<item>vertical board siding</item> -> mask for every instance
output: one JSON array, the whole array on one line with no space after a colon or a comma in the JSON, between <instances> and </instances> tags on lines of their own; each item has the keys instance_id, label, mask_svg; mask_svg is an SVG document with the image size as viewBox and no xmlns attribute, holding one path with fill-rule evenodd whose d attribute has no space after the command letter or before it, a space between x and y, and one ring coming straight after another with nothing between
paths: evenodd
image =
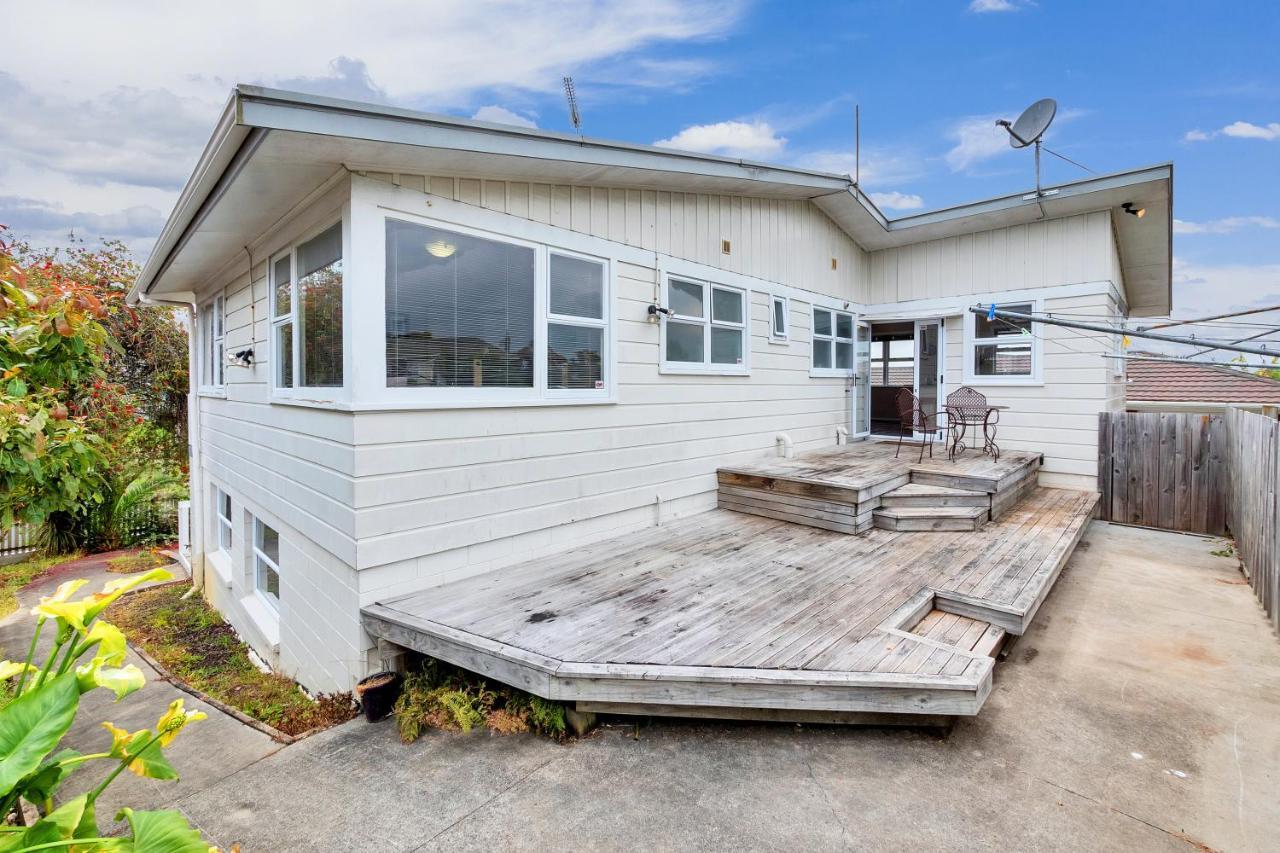
<instances>
[{"instance_id":1,"label":"vertical board siding","mask_svg":"<svg viewBox=\"0 0 1280 853\"><path fill-rule=\"evenodd\" d=\"M1229 448L1227 454L1228 482L1226 486L1228 523L1235 538L1237 551L1251 586L1276 630L1280 630L1280 507L1277 502L1280 491L1280 423L1274 419L1232 408L1225 415Z\"/></svg>"},{"instance_id":2,"label":"vertical board siding","mask_svg":"<svg viewBox=\"0 0 1280 853\"><path fill-rule=\"evenodd\" d=\"M1222 535L1227 529L1227 492L1230 476L1227 464L1229 436L1224 416L1190 413L1151 413L1101 412L1098 417L1098 481L1101 494L1100 511L1103 520L1200 534Z\"/></svg>"}]
</instances>

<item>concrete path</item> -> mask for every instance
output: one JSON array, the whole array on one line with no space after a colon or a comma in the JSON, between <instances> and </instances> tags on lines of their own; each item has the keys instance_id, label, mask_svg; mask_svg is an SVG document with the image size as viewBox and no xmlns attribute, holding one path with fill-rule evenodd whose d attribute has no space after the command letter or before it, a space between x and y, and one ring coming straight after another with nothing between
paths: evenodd
<instances>
[{"instance_id":1,"label":"concrete path","mask_svg":"<svg viewBox=\"0 0 1280 853\"><path fill-rule=\"evenodd\" d=\"M911 731L663 722L609 727L570 747L527 736L431 734L410 747L399 744L391 724L352 722L252 762L244 755L206 757L225 762L226 779L185 792L179 806L220 845L241 842L245 851L369 851L535 849L1076 850L1274 850L1280 807L1280 641L1269 631L1233 560L1212 556L1213 540L1094 523L1033 626L996 670L996 687L980 717L960 722L947 738Z\"/></svg>"},{"instance_id":2,"label":"concrete path","mask_svg":"<svg viewBox=\"0 0 1280 853\"><path fill-rule=\"evenodd\" d=\"M119 808L125 805L141 809L172 808L177 801L200 791L282 748L281 744L160 679L153 669L130 650L126 661L136 665L146 674L148 685L118 703L107 690L95 690L82 697L79 714L62 745L85 753L103 751L111 745L111 735L100 726L105 720L130 731L153 727L175 698L184 698L185 708L203 710L209 717L183 732L165 752L181 778L175 782L141 779L128 772L121 774L98 802L99 824L106 832ZM35 623L28 611L42 596L50 594L61 582L82 577L90 581L78 594L99 590L105 582L125 576L105 571L107 560L123 551L91 556L59 565L18 593L19 609L0 621L0 659L24 659ZM68 780L62 791L74 795L93 788L115 765L107 762L90 762ZM168 569L180 578L183 569L177 563ZM42 650L49 648L51 637L46 634L41 641Z\"/></svg>"}]
</instances>

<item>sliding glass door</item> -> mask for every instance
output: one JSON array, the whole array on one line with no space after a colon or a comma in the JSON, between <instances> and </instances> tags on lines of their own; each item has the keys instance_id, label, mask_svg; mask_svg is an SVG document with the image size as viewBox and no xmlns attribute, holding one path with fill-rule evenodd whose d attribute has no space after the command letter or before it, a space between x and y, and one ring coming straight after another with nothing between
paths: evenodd
<instances>
[{"instance_id":1,"label":"sliding glass door","mask_svg":"<svg viewBox=\"0 0 1280 853\"><path fill-rule=\"evenodd\" d=\"M852 390L853 404L853 422L852 433L854 437L867 437L871 430L871 328L869 323L858 322L856 332L854 371L854 382Z\"/></svg>"},{"instance_id":2,"label":"sliding glass door","mask_svg":"<svg viewBox=\"0 0 1280 853\"><path fill-rule=\"evenodd\" d=\"M921 409L930 424L935 424L943 402L943 359L942 355L943 339L941 322L937 320L917 320L915 324L915 391L919 399ZM917 433L916 438L924 438L923 433Z\"/></svg>"}]
</instances>

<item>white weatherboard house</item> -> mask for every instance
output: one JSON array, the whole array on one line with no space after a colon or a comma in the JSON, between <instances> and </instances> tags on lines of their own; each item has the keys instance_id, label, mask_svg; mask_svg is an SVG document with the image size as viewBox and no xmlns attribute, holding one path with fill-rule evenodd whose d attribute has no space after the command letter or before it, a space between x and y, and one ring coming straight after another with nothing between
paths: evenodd
<instances>
[{"instance_id":1,"label":"white weatherboard house","mask_svg":"<svg viewBox=\"0 0 1280 853\"><path fill-rule=\"evenodd\" d=\"M242 86L236 89L132 292L133 300L183 304L193 310L191 415L192 558L205 595L267 660L312 690L348 689L379 663L361 608L480 576L500 580L508 567L649 529L717 517L717 469L837 446L838 441L899 434L891 397L911 387L930 411L951 391L968 384L1002 406L999 445L1040 461L1039 486L1089 492L1096 487L1098 413L1124 408L1124 383L1108 339L1037 324L1027 333L967 311L978 304L1106 321L1169 313L1172 166L1161 165L1076 182L899 219L887 219L848 177ZM1143 217L1125 215L1125 202L1146 209Z\"/></svg>"}]
</instances>

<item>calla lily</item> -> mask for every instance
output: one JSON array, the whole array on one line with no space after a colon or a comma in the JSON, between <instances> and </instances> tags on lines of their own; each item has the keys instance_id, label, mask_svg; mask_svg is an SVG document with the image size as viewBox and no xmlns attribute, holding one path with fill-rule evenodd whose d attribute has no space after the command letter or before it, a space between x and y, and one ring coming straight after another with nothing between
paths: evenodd
<instances>
[{"instance_id":1,"label":"calla lily","mask_svg":"<svg viewBox=\"0 0 1280 853\"><path fill-rule=\"evenodd\" d=\"M39 670L38 668L29 664L5 660L0 662L0 681L6 681L25 672L32 674L38 674Z\"/></svg>"},{"instance_id":2,"label":"calla lily","mask_svg":"<svg viewBox=\"0 0 1280 853\"><path fill-rule=\"evenodd\" d=\"M161 746L167 746L188 723L199 721L207 718L207 714L200 711L184 710L184 700L180 698L173 701L166 712L159 719L157 726Z\"/></svg>"},{"instance_id":3,"label":"calla lily","mask_svg":"<svg viewBox=\"0 0 1280 853\"><path fill-rule=\"evenodd\" d=\"M145 675L139 668L132 664L117 668L104 666L96 657L94 660L77 668L76 671L78 683L82 694L97 687L106 688L115 694L117 701L146 685Z\"/></svg>"},{"instance_id":4,"label":"calla lily","mask_svg":"<svg viewBox=\"0 0 1280 853\"><path fill-rule=\"evenodd\" d=\"M165 569L157 568L142 574L130 576L106 583L101 592L93 594L84 600L86 621L94 618L124 593L144 583L155 581L171 580L174 576Z\"/></svg>"},{"instance_id":5,"label":"calla lily","mask_svg":"<svg viewBox=\"0 0 1280 853\"><path fill-rule=\"evenodd\" d=\"M60 620L82 634L85 632L85 623L88 619L86 601L47 601L43 601L32 609L32 613L40 617Z\"/></svg>"},{"instance_id":6,"label":"calla lily","mask_svg":"<svg viewBox=\"0 0 1280 853\"><path fill-rule=\"evenodd\" d=\"M83 579L74 579L60 584L52 595L41 597L40 601L31 611L31 615L43 618L67 618L57 611L60 606L66 604L74 593L89 581ZM83 626L83 607L73 613Z\"/></svg>"},{"instance_id":7,"label":"calla lily","mask_svg":"<svg viewBox=\"0 0 1280 853\"><path fill-rule=\"evenodd\" d=\"M85 638L86 643L91 646L96 643L98 647L93 660L101 662L105 666L120 666L124 661L127 644L125 636L117 627L104 621L99 620L94 622Z\"/></svg>"}]
</instances>

